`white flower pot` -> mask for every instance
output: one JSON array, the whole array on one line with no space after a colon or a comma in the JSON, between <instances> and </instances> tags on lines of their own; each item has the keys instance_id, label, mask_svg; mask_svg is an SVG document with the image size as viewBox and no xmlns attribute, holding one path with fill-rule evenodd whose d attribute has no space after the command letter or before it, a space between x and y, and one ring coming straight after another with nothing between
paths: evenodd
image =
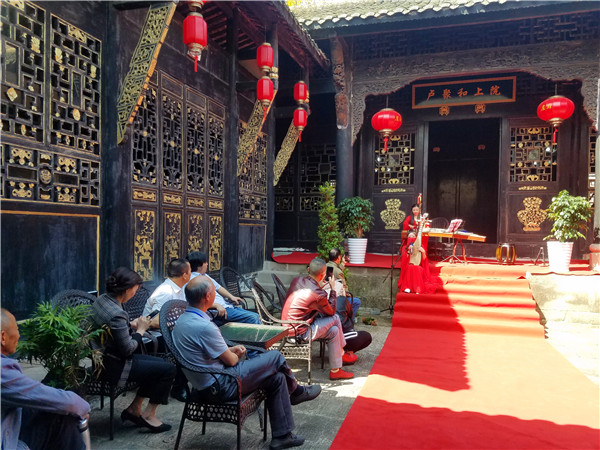
<instances>
[{"instance_id":1,"label":"white flower pot","mask_svg":"<svg viewBox=\"0 0 600 450\"><path fill-rule=\"evenodd\" d=\"M547 243L549 266L549 270L552 272L569 272L569 268L573 246L573 242L548 241Z\"/></svg>"},{"instance_id":2,"label":"white flower pot","mask_svg":"<svg viewBox=\"0 0 600 450\"><path fill-rule=\"evenodd\" d=\"M368 239L366 238L348 238L348 247L349 251L350 263L355 264L364 264L365 255L367 247Z\"/></svg>"}]
</instances>

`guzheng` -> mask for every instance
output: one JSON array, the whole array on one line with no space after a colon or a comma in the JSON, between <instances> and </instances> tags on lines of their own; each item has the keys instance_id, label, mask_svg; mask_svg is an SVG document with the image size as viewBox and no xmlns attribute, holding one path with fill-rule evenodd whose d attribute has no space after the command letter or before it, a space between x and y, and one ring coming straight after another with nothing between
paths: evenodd
<instances>
[{"instance_id":1,"label":"guzheng","mask_svg":"<svg viewBox=\"0 0 600 450\"><path fill-rule=\"evenodd\" d=\"M431 237L435 237L455 239L464 239L479 242L486 242L486 236L480 235L474 233L458 231L456 232L446 232L445 229L439 228L431 228L429 229L423 229L422 234L427 235ZM405 229L402 233L402 238L406 238L407 232Z\"/></svg>"}]
</instances>

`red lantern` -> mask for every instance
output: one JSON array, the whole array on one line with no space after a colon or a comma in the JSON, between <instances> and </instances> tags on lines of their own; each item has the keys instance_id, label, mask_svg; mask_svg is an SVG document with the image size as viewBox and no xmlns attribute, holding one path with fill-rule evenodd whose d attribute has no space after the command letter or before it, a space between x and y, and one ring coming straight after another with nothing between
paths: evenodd
<instances>
[{"instance_id":1,"label":"red lantern","mask_svg":"<svg viewBox=\"0 0 600 450\"><path fill-rule=\"evenodd\" d=\"M207 42L207 25L201 14L197 12L190 12L184 20L183 25L183 42L188 48L187 54L195 60L195 72L197 72L197 64L203 50L206 46Z\"/></svg>"},{"instance_id":2,"label":"red lantern","mask_svg":"<svg viewBox=\"0 0 600 450\"><path fill-rule=\"evenodd\" d=\"M387 152L387 142L390 134L399 128L402 123L402 119L401 115L391 108L384 108L373 116L371 122L374 129L379 132L384 139L384 152Z\"/></svg>"},{"instance_id":3,"label":"red lantern","mask_svg":"<svg viewBox=\"0 0 600 450\"><path fill-rule=\"evenodd\" d=\"M274 56L273 48L269 43L265 42L257 48L257 54L256 58L259 69L266 73L267 73L271 70L273 66Z\"/></svg>"},{"instance_id":4,"label":"red lantern","mask_svg":"<svg viewBox=\"0 0 600 450\"><path fill-rule=\"evenodd\" d=\"M569 99L563 96L555 95L543 101L537 108L537 114L539 118L550 123L554 128L553 139L553 143L556 143L557 128L562 122L570 117L574 111L574 103Z\"/></svg>"},{"instance_id":5,"label":"red lantern","mask_svg":"<svg viewBox=\"0 0 600 450\"><path fill-rule=\"evenodd\" d=\"M294 112L293 119L293 123L299 133L299 142L301 142L301 136L302 132L306 126L307 122L307 113L305 109L299 106Z\"/></svg>"},{"instance_id":6,"label":"red lantern","mask_svg":"<svg viewBox=\"0 0 600 450\"><path fill-rule=\"evenodd\" d=\"M264 76L258 80L257 85L257 98L262 104L264 108L264 119L266 119L267 110L273 99L274 91L273 83L269 77Z\"/></svg>"},{"instance_id":7,"label":"red lantern","mask_svg":"<svg viewBox=\"0 0 600 450\"><path fill-rule=\"evenodd\" d=\"M303 82L305 81L299 81L295 84L294 89L294 98L297 103L300 104L306 103L308 98L308 92L307 85Z\"/></svg>"}]
</instances>

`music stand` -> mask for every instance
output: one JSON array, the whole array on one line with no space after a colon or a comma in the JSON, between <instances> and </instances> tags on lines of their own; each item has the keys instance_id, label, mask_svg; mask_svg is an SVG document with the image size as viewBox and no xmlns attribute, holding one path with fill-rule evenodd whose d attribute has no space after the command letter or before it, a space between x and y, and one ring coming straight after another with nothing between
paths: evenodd
<instances>
[{"instance_id":1,"label":"music stand","mask_svg":"<svg viewBox=\"0 0 600 450\"><path fill-rule=\"evenodd\" d=\"M395 255L395 246L396 242L392 239L392 262L391 266L390 271L386 276L383 281L384 283L389 275L390 279L390 302L388 308L381 310L380 312L386 311L393 312L394 307L395 303L393 297L393 272L397 264L401 257L402 241L398 242L399 246L399 250L398 255Z\"/></svg>"}]
</instances>

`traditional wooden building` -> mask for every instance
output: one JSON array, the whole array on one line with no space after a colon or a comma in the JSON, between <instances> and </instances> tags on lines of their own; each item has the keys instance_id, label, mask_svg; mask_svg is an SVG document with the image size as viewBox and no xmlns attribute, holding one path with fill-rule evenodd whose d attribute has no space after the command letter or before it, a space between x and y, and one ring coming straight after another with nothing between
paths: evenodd
<instances>
[{"instance_id":1,"label":"traditional wooden building","mask_svg":"<svg viewBox=\"0 0 600 450\"><path fill-rule=\"evenodd\" d=\"M256 48L267 40L274 50L274 69L266 73L274 84L275 99L291 91L295 82L317 72L329 72L329 61L293 17L284 2L110 2L32 2L19 0L2 2L1 122L2 126L2 304L22 319L40 300L47 300L62 289L104 290L104 278L119 265L131 266L150 282L160 282L169 259L184 256L192 249L207 252L211 271L227 264L245 273L260 270L272 244L273 208L272 186L275 175L275 121L273 111L266 118L262 103L256 101L256 80L265 74L256 66ZM201 13L207 24L208 42L195 71L182 37L184 19L191 13ZM299 133L291 126L287 146L293 148Z\"/></svg>"},{"instance_id":2,"label":"traditional wooden building","mask_svg":"<svg viewBox=\"0 0 600 450\"><path fill-rule=\"evenodd\" d=\"M462 218L468 231L487 236L487 244L468 244L470 256L491 256L500 242L515 243L519 256L535 258L550 227L544 211L553 195L563 189L593 199L598 122L598 92L600 49L600 2L535 1L531 2L455 0L443 1L306 1L291 2L294 14L332 61L332 78L311 79L311 115L294 160L276 187L276 245L314 248L316 240L318 185L326 181L336 182L338 199L356 195L372 199L375 209L375 224L369 235L369 251L390 252L399 237L400 224L419 194L423 193L424 207L431 217ZM556 93L568 97L576 104L573 116L560 125L555 144L553 127L536 116L537 104ZM370 124L372 116L386 106L395 109L403 118L402 126L393 134L384 153L384 143ZM580 258L592 238L577 243L575 253ZM317 105L326 105L327 111L316 111ZM595 226L600 226L600 216L596 211Z\"/></svg>"},{"instance_id":3,"label":"traditional wooden building","mask_svg":"<svg viewBox=\"0 0 600 450\"><path fill-rule=\"evenodd\" d=\"M360 194L375 203L375 225L370 235L370 250L388 252L399 235L400 221L421 191L431 216L463 217L468 229L489 238L476 252L488 255L500 240L517 243L520 254L535 254L549 228L541 210L559 189L592 195L597 132L599 35L600 8L597 2L509 2L488 0L303 2L247 1L204 2L90 1L83 2L14 0L1 2L1 198L2 304L22 319L39 302L66 288L103 291L104 278L119 265L131 266L150 283L161 282L167 261L197 249L207 252L211 271L227 264L244 273L260 271L274 246L316 248L318 188L324 181L335 181L338 199ZM538 103L557 92L576 102L575 114L560 126L556 145L552 144L553 128L535 116ZM208 41L195 71L182 38L184 21L192 13L200 13L207 23ZM387 152L369 122L374 113L387 105L402 114L405 123L390 139ZM295 110L294 83L304 79L310 91L308 123L301 139L292 119ZM266 40L274 49L274 69L263 72L256 65L256 50ZM266 76L274 83L274 100L265 109L256 96L257 80Z\"/></svg>"}]
</instances>

